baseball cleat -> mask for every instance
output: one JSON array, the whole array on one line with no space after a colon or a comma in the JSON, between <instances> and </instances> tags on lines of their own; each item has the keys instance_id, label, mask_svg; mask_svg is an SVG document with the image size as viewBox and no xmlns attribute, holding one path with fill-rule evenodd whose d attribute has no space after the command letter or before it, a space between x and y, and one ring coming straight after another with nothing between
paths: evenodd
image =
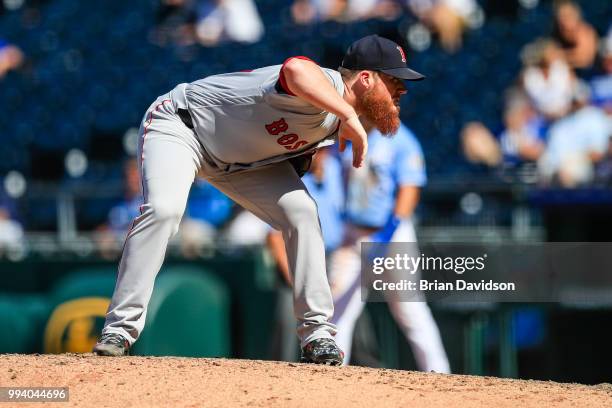
<instances>
[{"instance_id":1,"label":"baseball cleat","mask_svg":"<svg viewBox=\"0 0 612 408\"><path fill-rule=\"evenodd\" d=\"M129 355L129 350L130 346L128 340L122 336L118 334L114 333L104 333L100 338L96 345L94 346L93 351L96 354L100 356L124 356Z\"/></svg>"},{"instance_id":2,"label":"baseball cleat","mask_svg":"<svg viewBox=\"0 0 612 408\"><path fill-rule=\"evenodd\" d=\"M339 349L334 340L327 338L320 338L311 341L303 348L300 362L304 363L321 364L333 366L338 366L342 364L344 357L344 352Z\"/></svg>"}]
</instances>

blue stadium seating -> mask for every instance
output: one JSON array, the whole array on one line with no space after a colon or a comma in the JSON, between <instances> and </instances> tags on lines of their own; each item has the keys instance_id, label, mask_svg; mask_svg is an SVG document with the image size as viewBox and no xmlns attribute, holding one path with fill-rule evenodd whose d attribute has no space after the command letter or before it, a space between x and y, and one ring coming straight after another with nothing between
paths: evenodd
<instances>
[{"instance_id":1,"label":"blue stadium seating","mask_svg":"<svg viewBox=\"0 0 612 408\"><path fill-rule=\"evenodd\" d=\"M30 175L32 148L64 152L76 146L86 151L96 130L121 136L128 127L138 126L146 108L156 96L171 89L178 82L194 80L211 74L280 63L289 55L303 54L332 66L338 63L341 52L355 39L373 32L398 34L399 21L389 22L373 21L351 24L325 23L305 28L291 24L287 0L258 0L257 4L265 24L266 34L261 42L252 46L236 45L208 49L196 46L163 48L148 42L148 36L155 23L157 0L78 2L71 0L40 1L38 13L28 6L0 15L1 36L21 47L29 58L28 67L20 73L10 73L0 84L0 99L5 110L0 117L0 140L4 147L0 152L0 176L13 168ZM481 28L466 33L463 50L453 55L446 54L435 43L424 52L409 52L411 65L427 74L430 80L410 86L410 96L403 106L403 118L422 141L431 178L452 176L458 178L470 170L459 154L458 132L466 121L479 120L494 128L501 126L501 92L514 81L520 68L519 53L524 44L551 31L551 2L544 1L534 10L522 10L516 22L493 16ZM586 17L602 35L607 31L612 15L612 1L580 1ZM94 164L84 178L90 180L100 177L120 177L121 171L100 171ZM119 159L105 164L120 169Z\"/></svg>"}]
</instances>

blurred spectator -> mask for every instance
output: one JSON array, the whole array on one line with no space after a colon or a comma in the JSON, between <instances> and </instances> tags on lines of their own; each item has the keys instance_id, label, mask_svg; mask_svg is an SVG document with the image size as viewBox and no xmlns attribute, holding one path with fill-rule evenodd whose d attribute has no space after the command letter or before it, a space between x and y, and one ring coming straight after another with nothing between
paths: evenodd
<instances>
[{"instance_id":1,"label":"blurred spectator","mask_svg":"<svg viewBox=\"0 0 612 408\"><path fill-rule=\"evenodd\" d=\"M595 170L595 179L594 184L599 187L608 188L612 188L612 136L608 140L608 144L605 155L600 162L597 163Z\"/></svg>"},{"instance_id":2,"label":"blurred spectator","mask_svg":"<svg viewBox=\"0 0 612 408\"><path fill-rule=\"evenodd\" d=\"M490 167L498 166L501 162L502 156L499 144L489 129L480 122L471 122L466 125L461 132L461 138L464 155L468 161L474 164L484 164Z\"/></svg>"},{"instance_id":3,"label":"blurred spectator","mask_svg":"<svg viewBox=\"0 0 612 408\"><path fill-rule=\"evenodd\" d=\"M215 46L223 42L255 43L260 40L264 33L264 27L253 0L199 0L196 6L197 19L196 28L196 35L200 43L205 46Z\"/></svg>"},{"instance_id":4,"label":"blurred spectator","mask_svg":"<svg viewBox=\"0 0 612 408\"><path fill-rule=\"evenodd\" d=\"M9 71L17 69L23 64L24 60L24 55L20 48L14 45L10 44L4 40L0 38L0 79L2 79Z\"/></svg>"},{"instance_id":5,"label":"blurred spectator","mask_svg":"<svg viewBox=\"0 0 612 408\"><path fill-rule=\"evenodd\" d=\"M598 37L596 32L592 26L583 20L581 11L578 5L574 2L570 0L557 0L554 5L555 22L554 31L554 39L559 42L565 54L565 58L572 67L581 69L590 67L593 63L597 52Z\"/></svg>"},{"instance_id":6,"label":"blurred spectator","mask_svg":"<svg viewBox=\"0 0 612 408\"><path fill-rule=\"evenodd\" d=\"M475 0L406 0L411 11L426 25L434 32L438 34L443 48L448 52L455 52L460 49L462 42L462 35L464 30L469 27L473 17L482 11Z\"/></svg>"},{"instance_id":7,"label":"blurred spectator","mask_svg":"<svg viewBox=\"0 0 612 408\"><path fill-rule=\"evenodd\" d=\"M332 0L328 1L320 0L295 0L291 7L291 11L294 22L301 24L308 24L323 21L333 20L345 22L358 21L370 19L376 19L391 20L397 18L401 13L401 8L399 2L392 0Z\"/></svg>"},{"instance_id":8,"label":"blurred spectator","mask_svg":"<svg viewBox=\"0 0 612 408\"><path fill-rule=\"evenodd\" d=\"M140 214L140 207L142 203L141 188L140 178L137 160L133 158L126 161L124 165L124 198L109 211L107 223L97 228L97 233L96 242L101 256L108 259L115 259L119 254L121 249L120 245L124 240L133 220Z\"/></svg>"},{"instance_id":9,"label":"blurred spectator","mask_svg":"<svg viewBox=\"0 0 612 408\"><path fill-rule=\"evenodd\" d=\"M607 36L602 43L601 52L601 72L592 79L590 83L593 95L592 96L593 103L606 111L608 115L612 115L612 27L609 31Z\"/></svg>"},{"instance_id":10,"label":"blurred spectator","mask_svg":"<svg viewBox=\"0 0 612 408\"><path fill-rule=\"evenodd\" d=\"M470 123L463 129L461 137L466 158L472 163L483 163L490 167L496 166L502 163L507 167L513 167L526 162L534 162L538 160L544 149L544 138L545 134L543 121L539 118L524 94L516 89L512 89L506 93L506 101L504 115L504 128L499 135L498 140L482 123Z\"/></svg>"},{"instance_id":11,"label":"blurred spectator","mask_svg":"<svg viewBox=\"0 0 612 408\"><path fill-rule=\"evenodd\" d=\"M192 45L195 41L195 32L196 14L194 8L194 0L160 0L160 4L157 11L156 18L156 26L152 34L153 35L152 42L158 45L163 46L170 44L183 45Z\"/></svg>"},{"instance_id":12,"label":"blurred spectator","mask_svg":"<svg viewBox=\"0 0 612 408\"><path fill-rule=\"evenodd\" d=\"M236 216L231 220L224 232L224 237L229 244L238 246L251 245L260 245L265 243L270 226L247 210L240 209Z\"/></svg>"},{"instance_id":13,"label":"blurred spectator","mask_svg":"<svg viewBox=\"0 0 612 408\"><path fill-rule=\"evenodd\" d=\"M558 45L550 39L539 39L524 48L522 54L524 69L522 76L522 82L524 89L537 111L551 121L562 117L570 110L575 83L575 75L565 59L564 54Z\"/></svg>"},{"instance_id":14,"label":"blurred spectator","mask_svg":"<svg viewBox=\"0 0 612 408\"><path fill-rule=\"evenodd\" d=\"M123 200L111 209L108 218L108 225L113 232L123 241L125 234L129 228L131 222L140 212L140 207L142 203L140 178L139 173L137 159L128 159L124 165L124 179L125 185Z\"/></svg>"},{"instance_id":15,"label":"blurred spectator","mask_svg":"<svg viewBox=\"0 0 612 408\"><path fill-rule=\"evenodd\" d=\"M571 114L555 123L549 130L548 144L538 164L539 169L545 183L553 184L569 188L577 187L587 184L593 180L594 164L603 158L607 150L609 137L612 132L611 121L601 109L589 105L590 94L588 86L581 84L576 88Z\"/></svg>"},{"instance_id":16,"label":"blurred spectator","mask_svg":"<svg viewBox=\"0 0 612 408\"><path fill-rule=\"evenodd\" d=\"M527 161L533 162L538 160L544 150L545 128L544 123L534 110L525 95L512 90L508 97L504 115L504 122L505 128L500 135L500 143L505 162L512 164Z\"/></svg>"},{"instance_id":17,"label":"blurred spectator","mask_svg":"<svg viewBox=\"0 0 612 408\"><path fill-rule=\"evenodd\" d=\"M401 9L399 5L396 1L388 0L348 0L345 12L345 21L357 21L371 19L394 20L401 14Z\"/></svg>"},{"instance_id":18,"label":"blurred spectator","mask_svg":"<svg viewBox=\"0 0 612 408\"><path fill-rule=\"evenodd\" d=\"M23 247L24 232L20 223L11 217L10 209L2 203L0 203L0 256L2 256L13 251L20 251Z\"/></svg>"},{"instance_id":19,"label":"blurred spectator","mask_svg":"<svg viewBox=\"0 0 612 408\"><path fill-rule=\"evenodd\" d=\"M190 192L185 215L182 222L180 234L180 243L183 256L190 258L196 257L204 247L213 243L215 238L217 229L221 227L229 218L232 212L233 204L231 200L205 180L197 178Z\"/></svg>"},{"instance_id":20,"label":"blurred spectator","mask_svg":"<svg viewBox=\"0 0 612 408\"><path fill-rule=\"evenodd\" d=\"M340 19L340 17L343 13L347 4L347 0L294 0L291 6L291 12L293 20L295 23L304 25L323 21Z\"/></svg>"},{"instance_id":21,"label":"blurred spectator","mask_svg":"<svg viewBox=\"0 0 612 408\"><path fill-rule=\"evenodd\" d=\"M178 239L183 256L190 258L198 256L202 248L212 243L215 237L217 228L221 226L229 217L232 209L232 203L228 198L207 182L203 180L197 180L192 188ZM126 161L124 168L124 198L109 211L107 222L97 229L98 235L96 239L101 256L108 259L113 259L119 255L120 246L131 226L132 221L141 213L140 208L142 200L140 176L137 160L132 158Z\"/></svg>"}]
</instances>

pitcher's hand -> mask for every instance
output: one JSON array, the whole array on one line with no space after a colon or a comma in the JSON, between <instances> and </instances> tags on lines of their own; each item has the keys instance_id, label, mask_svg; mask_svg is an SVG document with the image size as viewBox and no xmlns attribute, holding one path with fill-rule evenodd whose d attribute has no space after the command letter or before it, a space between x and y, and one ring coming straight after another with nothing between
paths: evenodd
<instances>
[{"instance_id":1,"label":"pitcher's hand","mask_svg":"<svg viewBox=\"0 0 612 408\"><path fill-rule=\"evenodd\" d=\"M357 168L361 167L366 156L368 148L367 134L360 121L356 113L345 120L343 120L340 126L338 138L339 138L339 148L342 153L345 149L347 140L352 143L353 161L353 166Z\"/></svg>"}]
</instances>

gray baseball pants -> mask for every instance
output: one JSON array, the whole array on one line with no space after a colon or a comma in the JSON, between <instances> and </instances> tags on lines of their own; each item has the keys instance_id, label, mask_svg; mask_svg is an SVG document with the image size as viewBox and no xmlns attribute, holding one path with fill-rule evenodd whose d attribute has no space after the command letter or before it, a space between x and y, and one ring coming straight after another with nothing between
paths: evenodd
<instances>
[{"instance_id":1,"label":"gray baseball pants","mask_svg":"<svg viewBox=\"0 0 612 408\"><path fill-rule=\"evenodd\" d=\"M169 240L177 231L186 206L189 190L196 176L202 176L237 203L283 233L290 267L294 283L294 313L298 323L297 332L302 346L317 338L333 338L337 329L329 321L333 313L333 302L325 267L325 252L316 205L291 165L285 161L237 173L226 174L218 168L199 142L195 133L182 122L176 113L182 102L173 92L157 99L148 110L141 125L139 139L140 168L143 185L144 203L126 238L114 293L106 317L103 333L118 333L134 343L142 332L155 279L161 267Z\"/></svg>"}]
</instances>

